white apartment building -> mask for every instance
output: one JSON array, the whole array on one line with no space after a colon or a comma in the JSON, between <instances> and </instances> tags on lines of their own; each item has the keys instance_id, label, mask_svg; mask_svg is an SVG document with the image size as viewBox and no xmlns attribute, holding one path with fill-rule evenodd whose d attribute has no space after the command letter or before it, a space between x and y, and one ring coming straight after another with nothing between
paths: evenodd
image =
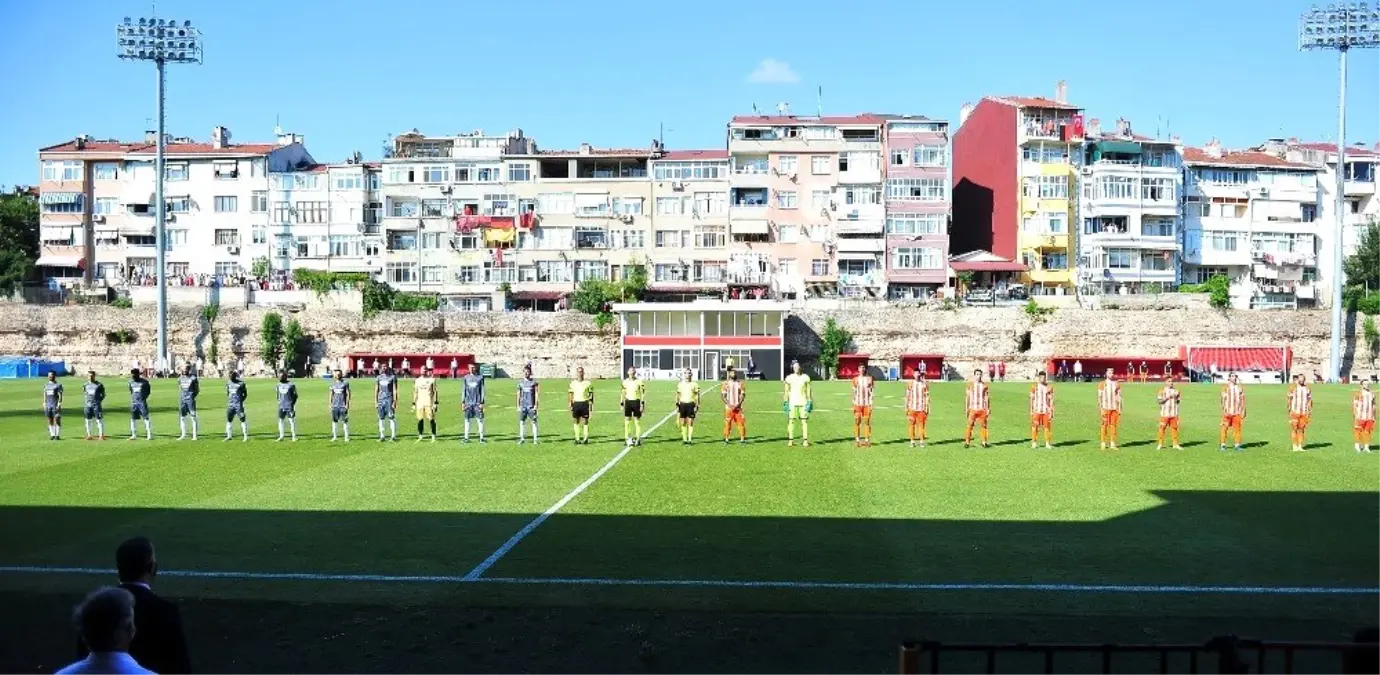
<instances>
[{"instance_id":1,"label":"white apartment building","mask_svg":"<svg viewBox=\"0 0 1380 675\"><path fill-rule=\"evenodd\" d=\"M267 259L274 270L314 269L320 271L382 273L384 244L380 222L380 167L376 164L364 164L357 153L351 160L341 164L307 166L298 170L270 173L268 203L270 218L267 227L254 226L249 241L240 242L234 233L217 233L217 245L247 246L252 259Z\"/></svg>"},{"instance_id":2,"label":"white apartment building","mask_svg":"<svg viewBox=\"0 0 1380 675\"><path fill-rule=\"evenodd\" d=\"M1273 308L1313 306L1321 299L1317 282L1320 273L1317 255L1326 223L1320 220L1318 202L1318 168L1259 151L1224 151L1215 141L1204 148L1184 149L1185 183L1183 283L1200 283L1215 275L1226 275L1231 281L1231 301L1235 308Z\"/></svg>"},{"instance_id":3,"label":"white apartment building","mask_svg":"<svg viewBox=\"0 0 1380 675\"><path fill-rule=\"evenodd\" d=\"M62 283L123 283L135 275L156 275L155 190L154 158L157 135L151 135L142 142L95 140L87 136L40 149L41 256L37 263L44 278ZM215 127L209 143L185 138L170 138L166 150L165 198L167 207L167 275L230 275L249 269L251 259L240 245L268 225L268 174L314 163L299 135L279 133L276 143L232 144L228 128Z\"/></svg>"},{"instance_id":4,"label":"white apartment building","mask_svg":"<svg viewBox=\"0 0 1380 675\"><path fill-rule=\"evenodd\" d=\"M883 269L886 244L883 233L885 220L882 117L871 115L839 117L800 117L783 112L776 116L735 116L729 126L728 146L732 170L729 189L729 296L753 297L771 291L784 298L848 295L885 296L885 276L864 271ZM847 284L840 286L840 258L848 259Z\"/></svg>"},{"instance_id":5,"label":"white apartment building","mask_svg":"<svg viewBox=\"0 0 1380 675\"><path fill-rule=\"evenodd\" d=\"M651 161L652 199L651 205L650 238L644 240L640 231L625 229L622 235L615 236L614 249L648 250L649 295L661 300L691 300L700 295L723 296L729 281L728 237L729 225L729 156L727 150L680 150L666 152Z\"/></svg>"},{"instance_id":6,"label":"white apartment building","mask_svg":"<svg viewBox=\"0 0 1380 675\"><path fill-rule=\"evenodd\" d=\"M1320 305L1331 304L1331 275L1339 263L1334 260L1335 234L1337 148L1334 143L1301 142L1296 139L1282 140L1276 139L1267 142L1261 149L1289 161L1306 163L1318 167L1319 202L1318 209L1319 231L1318 256L1318 301ZM1362 228L1380 218L1380 200L1376 194L1376 179L1377 167L1380 163L1380 151L1358 144L1345 150L1344 201L1341 238L1344 258L1356 252Z\"/></svg>"},{"instance_id":7,"label":"white apartment building","mask_svg":"<svg viewBox=\"0 0 1380 675\"><path fill-rule=\"evenodd\" d=\"M1182 224L1179 202L1183 192L1182 147L1177 139L1159 140L1134 134L1128 121L1119 119L1113 129L1103 129L1096 119L1088 121L1080 166L1081 199L1080 204L1081 230L1078 234L1078 286L1086 292L1108 295L1146 292L1150 288L1169 289L1179 284Z\"/></svg>"}]
</instances>

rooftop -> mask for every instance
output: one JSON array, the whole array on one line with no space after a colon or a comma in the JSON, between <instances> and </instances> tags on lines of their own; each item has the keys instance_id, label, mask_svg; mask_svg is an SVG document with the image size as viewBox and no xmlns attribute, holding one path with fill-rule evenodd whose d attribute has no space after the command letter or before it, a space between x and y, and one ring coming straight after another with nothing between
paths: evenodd
<instances>
[{"instance_id":1,"label":"rooftop","mask_svg":"<svg viewBox=\"0 0 1380 675\"><path fill-rule=\"evenodd\" d=\"M80 141L74 139L63 143L42 148L39 153L146 154L152 155L156 153L156 143L142 142L127 142L112 140L92 140ZM264 156L281 147L278 143L261 143L229 144L219 148L210 143L192 142L171 142L166 145L166 155Z\"/></svg>"},{"instance_id":2,"label":"rooftop","mask_svg":"<svg viewBox=\"0 0 1380 675\"><path fill-rule=\"evenodd\" d=\"M575 157L584 156L607 157L631 157L644 158L653 156L655 151L650 148L597 148L589 147L570 150L566 149L554 150L539 150L534 154L541 157Z\"/></svg>"},{"instance_id":3,"label":"rooftop","mask_svg":"<svg viewBox=\"0 0 1380 675\"><path fill-rule=\"evenodd\" d=\"M1065 102L1061 102L1041 97L1003 96L988 97L988 98L1020 107L1072 110L1081 110L1080 106L1075 105Z\"/></svg>"},{"instance_id":4,"label":"rooftop","mask_svg":"<svg viewBox=\"0 0 1380 675\"><path fill-rule=\"evenodd\" d=\"M696 160L725 160L729 158L729 154L727 150L677 150L673 151L668 151L659 159L664 160L681 161Z\"/></svg>"},{"instance_id":5,"label":"rooftop","mask_svg":"<svg viewBox=\"0 0 1380 675\"><path fill-rule=\"evenodd\" d=\"M1301 163L1290 162L1268 153L1250 150L1240 151L1220 150L1220 157L1210 153L1207 149L1190 147L1185 147L1184 152L1184 160L1185 164L1208 166L1228 166L1274 168L1317 169L1316 167Z\"/></svg>"},{"instance_id":6,"label":"rooftop","mask_svg":"<svg viewBox=\"0 0 1380 675\"><path fill-rule=\"evenodd\" d=\"M888 117L871 113L863 113L858 115L848 116L827 116L761 115L735 116L731 119L730 125L813 126L819 126L882 125Z\"/></svg>"},{"instance_id":7,"label":"rooftop","mask_svg":"<svg viewBox=\"0 0 1380 675\"><path fill-rule=\"evenodd\" d=\"M1328 153L1335 153L1337 149L1337 144L1328 142L1293 142L1289 144L1302 149ZM1380 157L1380 153L1373 149L1362 146L1352 145L1345 148L1346 155L1350 157L1367 157L1371 158Z\"/></svg>"}]
</instances>

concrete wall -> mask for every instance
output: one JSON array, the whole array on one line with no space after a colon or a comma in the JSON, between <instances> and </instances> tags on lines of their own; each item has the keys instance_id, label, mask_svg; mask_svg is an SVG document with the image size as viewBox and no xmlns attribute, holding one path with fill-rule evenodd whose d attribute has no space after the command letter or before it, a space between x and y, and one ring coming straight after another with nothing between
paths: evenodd
<instances>
[{"instance_id":1,"label":"concrete wall","mask_svg":"<svg viewBox=\"0 0 1380 675\"><path fill-rule=\"evenodd\" d=\"M287 290L269 291L239 287L215 287L173 286L168 288L167 296L169 306L198 307L216 301L224 308L246 307L246 294L249 304L265 307L279 307L290 306L298 308L353 311L362 312L362 293L355 291L332 291L321 295L312 290ZM156 287L148 286L135 286L130 289L130 299L136 307L156 307L157 298Z\"/></svg>"},{"instance_id":2,"label":"concrete wall","mask_svg":"<svg viewBox=\"0 0 1380 675\"><path fill-rule=\"evenodd\" d=\"M1297 371L1322 369L1328 353L1328 315L1326 311L1235 311L1223 313L1207 309L1181 308L1104 310L1061 308L1036 325L1021 307L948 310L860 304L833 311L807 309L787 319L786 356L809 362L818 358L818 333L831 316L855 334L857 351L871 353L877 366L895 363L904 352L944 353L959 372L995 359L1008 362L1012 376L1026 377L1055 355L1175 357L1181 344L1287 344L1293 347ZM386 313L365 321L354 311L312 310L286 314L299 320L313 341L313 361L329 363L354 352L467 352L512 374L530 360L538 377L566 377L579 365L594 377L618 377L620 355L615 332L599 333L590 317L574 313ZM148 363L155 351L153 307L122 309L99 306L46 307L0 303L0 354L44 356L63 358L80 371L92 368L107 375L127 370L134 357ZM223 307L217 326L222 360L237 352L246 353L251 367L257 365L258 327L266 310ZM171 343L180 360L210 347L196 308L172 307L170 319ZM121 329L132 331L138 338L132 345L109 344L105 333ZM1345 355L1354 351L1354 336L1344 342ZM1029 332L1029 349L1021 351L1025 333ZM1359 330L1352 321L1348 323L1352 336Z\"/></svg>"}]
</instances>

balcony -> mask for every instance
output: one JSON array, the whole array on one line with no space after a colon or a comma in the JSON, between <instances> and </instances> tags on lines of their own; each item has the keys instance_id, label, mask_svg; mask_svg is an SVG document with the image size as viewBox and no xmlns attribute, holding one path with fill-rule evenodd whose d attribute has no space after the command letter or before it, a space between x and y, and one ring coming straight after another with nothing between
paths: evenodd
<instances>
[{"instance_id":1,"label":"balcony","mask_svg":"<svg viewBox=\"0 0 1380 675\"><path fill-rule=\"evenodd\" d=\"M838 180L839 184L850 185L865 184L863 185L883 183L881 166L872 166L865 164L864 165L855 167L850 165L849 170L838 172Z\"/></svg>"},{"instance_id":2,"label":"balcony","mask_svg":"<svg viewBox=\"0 0 1380 675\"><path fill-rule=\"evenodd\" d=\"M1066 233L1031 233L1021 232L1021 240L1025 248L1042 249L1067 249L1069 246L1069 235Z\"/></svg>"},{"instance_id":3,"label":"balcony","mask_svg":"<svg viewBox=\"0 0 1380 675\"><path fill-rule=\"evenodd\" d=\"M833 229L836 234L843 235L863 235L880 236L884 233L885 221L882 217L870 218L844 218L840 217L835 220Z\"/></svg>"},{"instance_id":4,"label":"balcony","mask_svg":"<svg viewBox=\"0 0 1380 675\"><path fill-rule=\"evenodd\" d=\"M872 270L872 271L861 273L856 273L840 271L837 276L839 285L844 286L875 288L881 286L883 282L884 276L880 271Z\"/></svg>"},{"instance_id":5,"label":"balcony","mask_svg":"<svg viewBox=\"0 0 1380 675\"><path fill-rule=\"evenodd\" d=\"M728 285L753 286L771 285L772 281L772 274L768 272L756 271L742 271L738 272L729 272L725 275Z\"/></svg>"},{"instance_id":6,"label":"balcony","mask_svg":"<svg viewBox=\"0 0 1380 675\"><path fill-rule=\"evenodd\" d=\"M1082 141L1083 135L1080 122L1072 114L1035 117L1026 117L1021 126L1020 130L1021 142L1029 140L1044 140L1077 143Z\"/></svg>"},{"instance_id":7,"label":"balcony","mask_svg":"<svg viewBox=\"0 0 1380 675\"><path fill-rule=\"evenodd\" d=\"M846 253L863 254L879 254L885 251L885 240L879 237L877 238L839 238L837 241L837 249L840 254Z\"/></svg>"},{"instance_id":8,"label":"balcony","mask_svg":"<svg viewBox=\"0 0 1380 675\"><path fill-rule=\"evenodd\" d=\"M1047 284L1068 284L1072 282L1073 275L1071 269L1031 269L1028 274L1032 282Z\"/></svg>"},{"instance_id":9,"label":"balcony","mask_svg":"<svg viewBox=\"0 0 1380 675\"><path fill-rule=\"evenodd\" d=\"M1363 196L1376 194L1376 183L1373 181L1365 181L1347 180L1344 184L1344 194L1350 196Z\"/></svg>"}]
</instances>

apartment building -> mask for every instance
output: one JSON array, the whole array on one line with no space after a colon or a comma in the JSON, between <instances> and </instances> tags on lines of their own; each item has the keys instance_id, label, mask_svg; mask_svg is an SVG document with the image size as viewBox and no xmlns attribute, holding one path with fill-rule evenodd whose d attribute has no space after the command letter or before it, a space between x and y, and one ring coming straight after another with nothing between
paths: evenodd
<instances>
[{"instance_id":1,"label":"apartment building","mask_svg":"<svg viewBox=\"0 0 1380 675\"><path fill-rule=\"evenodd\" d=\"M1296 139L1272 139L1259 148L1289 161L1300 162L1318 167L1319 200L1318 209L1318 304L1330 305L1332 272L1339 263L1335 258L1335 222L1337 183L1337 148L1334 143L1302 142ZM1380 218L1380 199L1376 195L1376 172L1380 159L1380 153L1359 143L1345 150L1343 194L1344 198L1341 238L1344 258L1356 252L1362 228Z\"/></svg>"},{"instance_id":2,"label":"apartment building","mask_svg":"<svg viewBox=\"0 0 1380 675\"><path fill-rule=\"evenodd\" d=\"M998 257L1024 264L1028 270L1021 279L1036 294L1065 294L1073 291L1076 236L1071 225L1079 212L1077 182L1084 127L1082 109L1068 102L1064 82L1058 83L1054 99L1038 97L986 97L973 107L965 106L953 142L954 226L951 235L954 253L987 251Z\"/></svg>"},{"instance_id":3,"label":"apartment building","mask_svg":"<svg viewBox=\"0 0 1380 675\"><path fill-rule=\"evenodd\" d=\"M517 244L518 223L531 221L518 215L534 211L534 203L518 204L517 189L535 180L536 162L530 158L508 164L504 155L532 158L536 144L519 130L500 135L486 135L482 130L447 136L425 135L415 130L394 137L381 163L378 195L380 231L383 248L383 280L398 289L440 294L454 307L470 310L501 309L495 296L504 285L518 281L514 259L504 259L503 251Z\"/></svg>"},{"instance_id":4,"label":"apartment building","mask_svg":"<svg viewBox=\"0 0 1380 675\"><path fill-rule=\"evenodd\" d=\"M1202 148L1184 148L1184 199L1183 282L1200 283L1217 274L1230 278L1232 306L1239 308L1287 308L1316 305L1320 296L1317 288L1319 237L1328 224L1319 218L1319 166L1289 161L1264 151L1226 151L1215 141Z\"/></svg>"},{"instance_id":5,"label":"apartment building","mask_svg":"<svg viewBox=\"0 0 1380 675\"><path fill-rule=\"evenodd\" d=\"M851 270L882 269L885 250L884 226L882 136L884 120L881 116L805 117L789 115L784 106L779 115L734 116L728 127L728 146L731 168L729 192L729 295L755 296L771 292L782 298L843 295L876 297L885 293L885 275L852 274ZM848 252L848 284L841 284L835 253Z\"/></svg>"},{"instance_id":6,"label":"apartment building","mask_svg":"<svg viewBox=\"0 0 1380 675\"><path fill-rule=\"evenodd\" d=\"M1082 188L1078 270L1078 285L1086 292L1104 294L1131 294L1177 287L1181 248L1182 145L1175 139L1161 140L1133 133L1130 122L1120 118L1111 129L1103 129L1099 120L1089 119L1086 125L1086 137L1079 163Z\"/></svg>"},{"instance_id":7,"label":"apartment building","mask_svg":"<svg viewBox=\"0 0 1380 675\"><path fill-rule=\"evenodd\" d=\"M721 296L726 292L729 280L728 236L729 228L729 153L725 150L681 150L665 152L651 160L652 199L649 235L638 229L623 228L623 233L615 238L613 250L646 251L649 280L649 298L660 300L690 300L699 295Z\"/></svg>"},{"instance_id":8,"label":"apartment building","mask_svg":"<svg viewBox=\"0 0 1380 675\"><path fill-rule=\"evenodd\" d=\"M298 269L379 274L383 272L385 243L380 223L382 207L379 196L381 176L379 164L364 164L357 152L348 162L337 164L304 166L297 170L270 173L267 199L270 216L268 226L253 225L249 240L241 240L239 232L231 229L217 230L215 244L235 251L247 249L251 259L267 259L273 269L287 271Z\"/></svg>"},{"instance_id":9,"label":"apartment building","mask_svg":"<svg viewBox=\"0 0 1380 675\"><path fill-rule=\"evenodd\" d=\"M882 264L844 249L842 237L854 233L855 221L839 221L840 246L838 255L839 281L841 289L853 285L855 278L862 277L862 286L871 286L874 276L883 276L887 288L886 297L897 300L927 298L948 284L949 232L948 226L952 204L950 197L952 180L950 175L948 122L920 117L888 116L883 127L886 163L885 214L885 251Z\"/></svg>"},{"instance_id":10,"label":"apartment building","mask_svg":"<svg viewBox=\"0 0 1380 675\"><path fill-rule=\"evenodd\" d=\"M157 136L151 133L141 142L93 139L87 136L40 149L40 234L42 249L37 268L44 279L62 283L121 282L136 274L156 275L155 176L154 164ZM166 262L168 275L233 274L249 267L244 252L216 242L251 238L253 230L268 224L267 198L269 173L314 164L299 135L279 133L276 142L232 144L229 128L215 127L208 143L186 138L169 138L166 148L165 198L167 214Z\"/></svg>"}]
</instances>

